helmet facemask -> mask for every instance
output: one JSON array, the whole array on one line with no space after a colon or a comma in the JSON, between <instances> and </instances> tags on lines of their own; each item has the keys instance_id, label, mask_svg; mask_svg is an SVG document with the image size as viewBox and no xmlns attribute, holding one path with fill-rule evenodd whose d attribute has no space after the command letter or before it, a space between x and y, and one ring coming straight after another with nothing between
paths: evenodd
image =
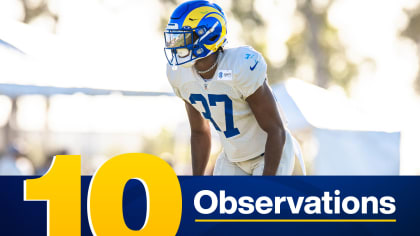
<instances>
[{"instance_id":1,"label":"helmet facemask","mask_svg":"<svg viewBox=\"0 0 420 236\"><path fill-rule=\"evenodd\" d=\"M181 30L175 29L176 30L168 29L164 32L165 38L165 54L170 65L185 65L189 67L193 65L195 60L200 55L196 55L197 51L199 52L201 50L197 50L198 46L196 43L199 37L195 31L195 29L185 29Z\"/></svg>"}]
</instances>

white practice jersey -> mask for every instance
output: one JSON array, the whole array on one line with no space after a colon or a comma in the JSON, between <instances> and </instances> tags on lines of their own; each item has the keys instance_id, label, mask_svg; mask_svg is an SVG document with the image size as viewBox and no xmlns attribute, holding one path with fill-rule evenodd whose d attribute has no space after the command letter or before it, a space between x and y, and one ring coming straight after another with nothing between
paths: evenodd
<instances>
[{"instance_id":1,"label":"white practice jersey","mask_svg":"<svg viewBox=\"0 0 420 236\"><path fill-rule=\"evenodd\" d=\"M187 68L179 67L174 71L168 63L167 68L167 76L172 87L176 95L189 103L202 114L202 116L210 121L218 132L226 155L229 160L233 162L238 162L247 160L258 156L264 153L267 136L266 132L260 128L253 113L245 99L252 94L265 82L267 66L263 56L252 48L247 46L225 49L220 58L214 77L207 81L200 77L193 67ZM283 120L285 116L281 116Z\"/></svg>"}]
</instances>

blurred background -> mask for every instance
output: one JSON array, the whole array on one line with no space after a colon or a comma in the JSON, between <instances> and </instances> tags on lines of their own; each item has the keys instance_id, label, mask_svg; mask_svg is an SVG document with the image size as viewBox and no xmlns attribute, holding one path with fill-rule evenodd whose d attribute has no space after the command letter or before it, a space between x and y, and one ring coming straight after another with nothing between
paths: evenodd
<instances>
[{"instance_id":1,"label":"blurred background","mask_svg":"<svg viewBox=\"0 0 420 236\"><path fill-rule=\"evenodd\" d=\"M191 174L189 139L189 127L183 102L173 95L165 73L166 60L163 51L163 31L171 13L181 1L173 0L146 1L142 0L0 0L0 175L29 174L42 174L47 170L54 154L82 154L82 174L92 174L101 163L118 154L134 152L143 152L157 155L169 162L180 176ZM301 144L308 172L315 175L344 174L383 175L420 174L420 72L420 0L215 0L224 9L228 22L228 48L248 44L263 54L268 64L268 79L287 117L289 127ZM212 163L222 149L215 134L213 136Z\"/></svg>"}]
</instances>

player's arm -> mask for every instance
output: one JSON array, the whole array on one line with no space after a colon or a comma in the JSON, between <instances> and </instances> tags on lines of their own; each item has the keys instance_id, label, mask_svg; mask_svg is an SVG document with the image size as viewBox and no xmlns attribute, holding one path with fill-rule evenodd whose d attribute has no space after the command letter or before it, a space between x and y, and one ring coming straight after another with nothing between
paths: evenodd
<instances>
[{"instance_id":1,"label":"player's arm","mask_svg":"<svg viewBox=\"0 0 420 236\"><path fill-rule=\"evenodd\" d=\"M277 105L270 89L266 81L255 92L246 99L250 107L254 114L259 125L268 135L266 144L265 149L265 164L263 172L263 175L275 175L279 164L285 142L285 131L277 107Z\"/></svg>"},{"instance_id":2,"label":"player's arm","mask_svg":"<svg viewBox=\"0 0 420 236\"><path fill-rule=\"evenodd\" d=\"M211 136L210 127L208 121L204 119L198 111L189 103L185 102L187 112L189 120L191 131L191 145L192 163L192 167L193 175L204 175L205 169L209 159L211 148Z\"/></svg>"}]
</instances>

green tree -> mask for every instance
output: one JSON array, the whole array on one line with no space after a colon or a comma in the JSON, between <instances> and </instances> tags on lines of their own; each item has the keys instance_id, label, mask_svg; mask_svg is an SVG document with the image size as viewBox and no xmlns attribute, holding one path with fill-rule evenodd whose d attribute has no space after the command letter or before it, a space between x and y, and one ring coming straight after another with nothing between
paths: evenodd
<instances>
[{"instance_id":1,"label":"green tree","mask_svg":"<svg viewBox=\"0 0 420 236\"><path fill-rule=\"evenodd\" d=\"M417 45L418 56L419 54L420 56L420 3L417 8L411 11L407 12L409 17L409 22L406 28L402 33L402 36L408 37L414 41ZM420 94L420 74L418 71L417 76L417 77L414 83L414 86L417 92Z\"/></svg>"},{"instance_id":2,"label":"green tree","mask_svg":"<svg viewBox=\"0 0 420 236\"><path fill-rule=\"evenodd\" d=\"M315 72L315 82L318 86L326 88L332 84L340 85L342 87L347 90L350 82L357 72L357 67L348 60L345 54L345 48L339 38L337 30L332 27L328 21L328 11L331 5L331 0L323 7L318 8L315 11L313 0L308 0L304 1L300 1L298 5L298 9L305 19L305 28L301 35L296 36L301 38L301 40L297 40L297 44L301 43L302 45L297 45L291 41L288 42L288 46L290 51L289 58L294 61L299 61L299 57L306 54L311 61ZM341 61L341 66L337 66L336 61ZM297 50L293 48L297 46Z\"/></svg>"},{"instance_id":3,"label":"green tree","mask_svg":"<svg viewBox=\"0 0 420 236\"><path fill-rule=\"evenodd\" d=\"M24 13L24 18L21 20L25 23L29 23L35 19L41 16L46 16L52 18L55 23L53 28L52 31L55 32L55 27L57 26L59 19L59 15L53 12L50 7L49 2L49 0L32 1L30 0L20 0L21 3L23 7Z\"/></svg>"}]
</instances>

